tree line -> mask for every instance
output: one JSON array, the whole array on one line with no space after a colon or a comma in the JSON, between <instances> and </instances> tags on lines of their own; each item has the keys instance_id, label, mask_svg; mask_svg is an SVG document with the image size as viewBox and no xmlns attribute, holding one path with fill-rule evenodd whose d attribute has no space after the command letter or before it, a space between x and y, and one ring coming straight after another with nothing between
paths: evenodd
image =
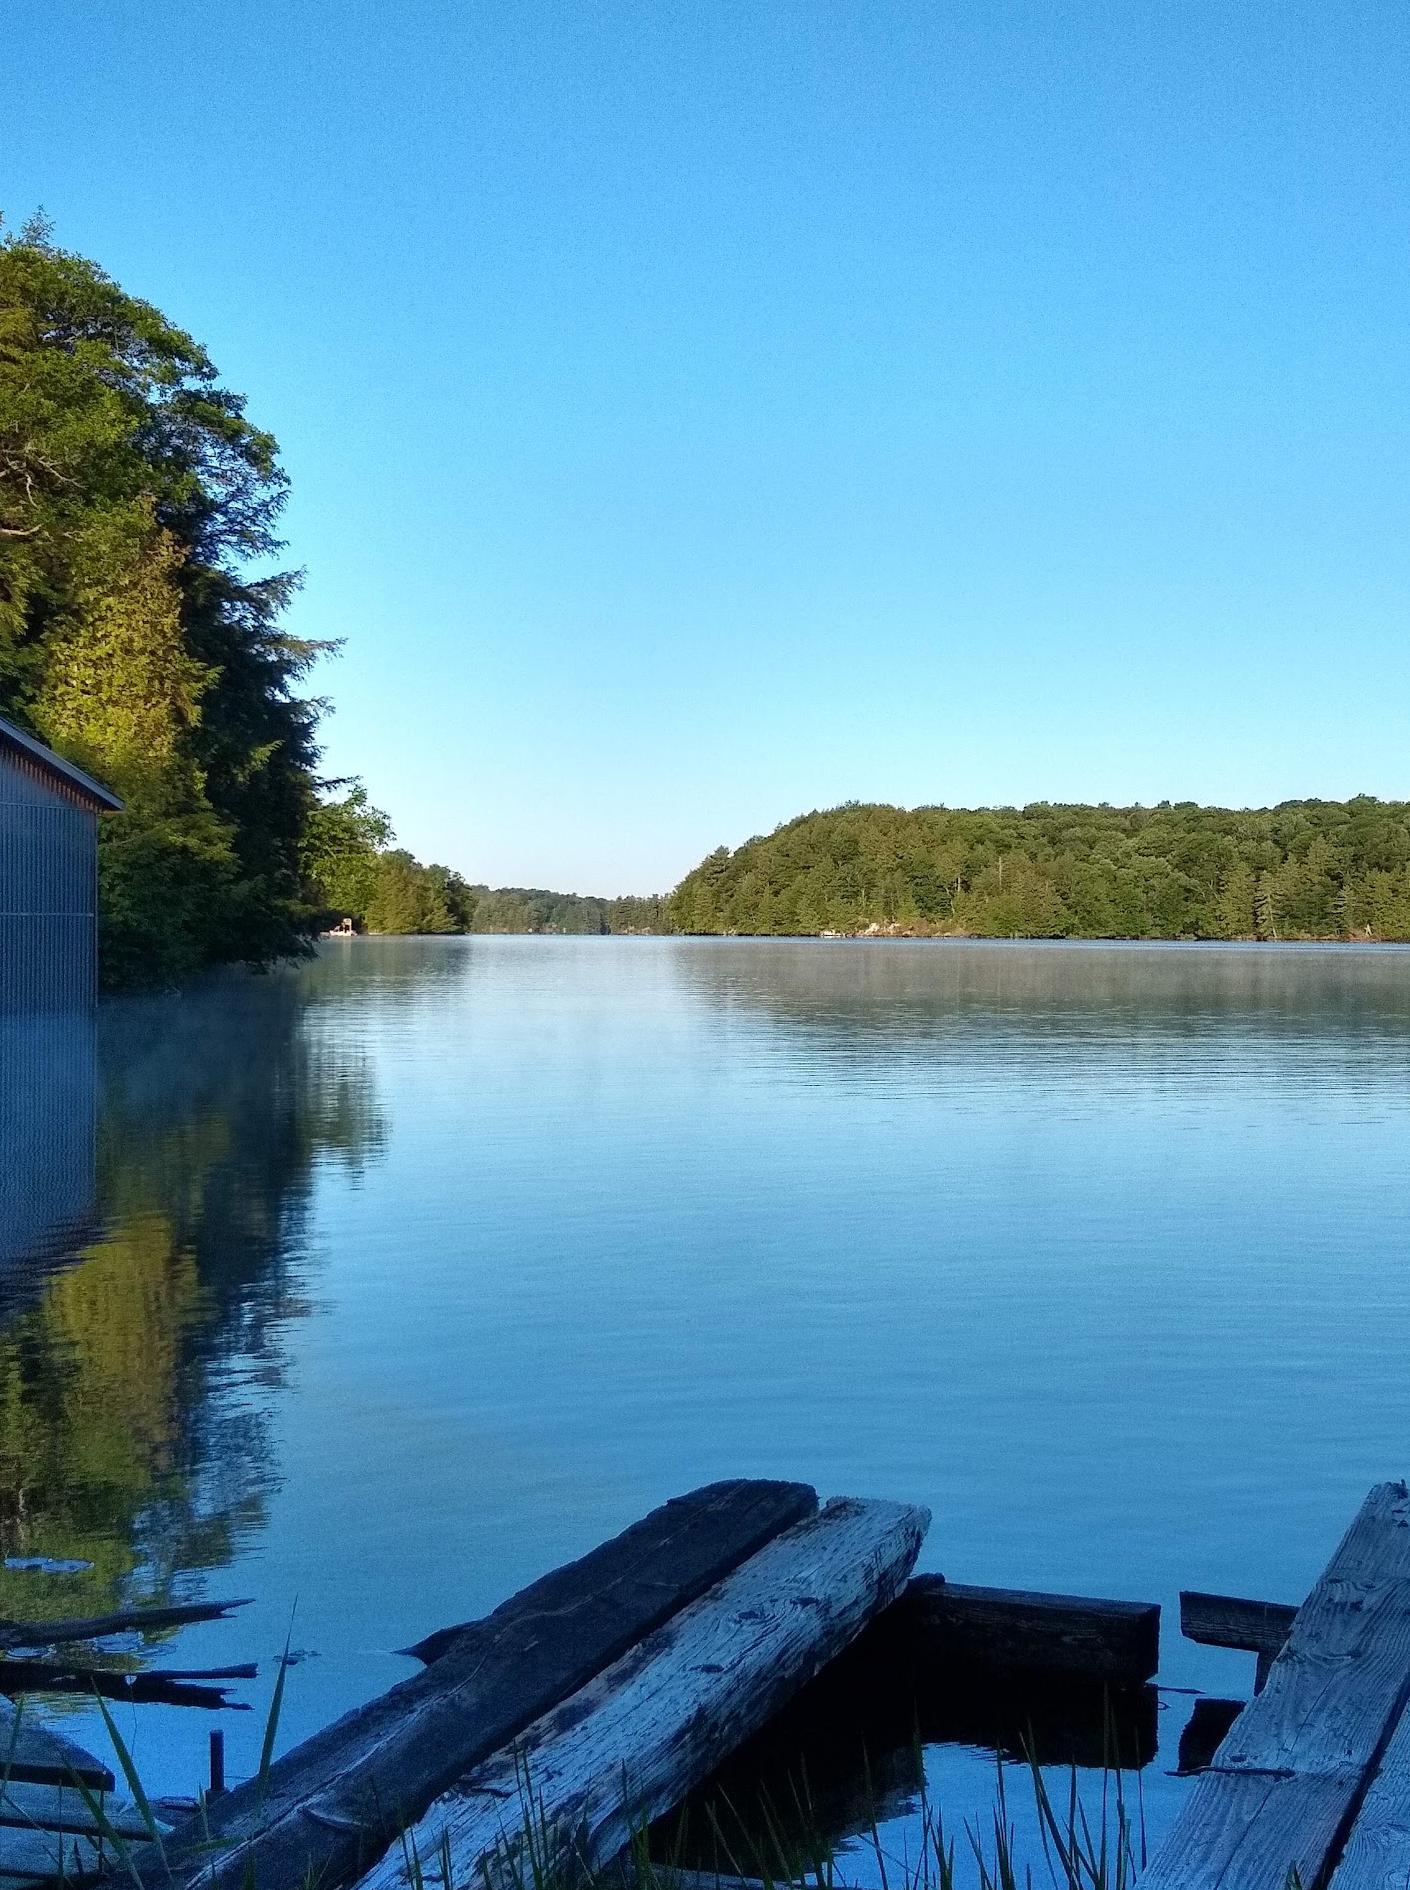
<instances>
[{"instance_id":1,"label":"tree line","mask_svg":"<svg viewBox=\"0 0 1410 1890\"><path fill-rule=\"evenodd\" d=\"M408 851L392 846L392 823L382 811L370 805L363 786L355 784L339 798L321 800L311 812L304 844L304 879L321 906L320 919L326 926L348 918L359 929L379 934L528 933L593 934L669 930L664 897L604 898L470 883L451 867L421 863Z\"/></svg>"},{"instance_id":2,"label":"tree line","mask_svg":"<svg viewBox=\"0 0 1410 1890\"><path fill-rule=\"evenodd\" d=\"M806 814L731 851L721 846L684 878L667 903L670 922L682 933L782 935L867 932L988 937L1256 940L1410 939L1410 804L1360 796L1346 802L1296 801L1261 810L1224 810L1184 802L1147 808L1049 804L969 810L852 803Z\"/></svg>"}]
</instances>

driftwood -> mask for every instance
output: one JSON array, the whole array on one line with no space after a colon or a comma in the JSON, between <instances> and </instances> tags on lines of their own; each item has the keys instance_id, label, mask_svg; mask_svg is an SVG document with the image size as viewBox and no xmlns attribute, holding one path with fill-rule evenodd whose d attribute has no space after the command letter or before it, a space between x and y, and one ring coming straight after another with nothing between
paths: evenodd
<instances>
[{"instance_id":1,"label":"driftwood","mask_svg":"<svg viewBox=\"0 0 1410 1890\"><path fill-rule=\"evenodd\" d=\"M0 1776L10 1781L70 1785L77 1777L92 1790L112 1790L115 1782L111 1771L75 1742L39 1723L33 1712L0 1696Z\"/></svg>"},{"instance_id":2,"label":"driftwood","mask_svg":"<svg viewBox=\"0 0 1410 1890\"><path fill-rule=\"evenodd\" d=\"M1152 1677L1159 1663L1159 1605L954 1584L937 1575L915 1576L890 1615L908 1626L929 1656L997 1667L1075 1676L1116 1685L1136 1685Z\"/></svg>"},{"instance_id":3,"label":"driftwood","mask_svg":"<svg viewBox=\"0 0 1410 1890\"><path fill-rule=\"evenodd\" d=\"M1410 1649L1410 1489L1398 1482L1374 1488L1296 1619L1264 1689L1240 1714L1206 1770L1195 1782L1170 1833L1141 1881L1141 1890L1262 1890L1286 1884L1293 1869L1304 1886L1321 1883L1405 1705Z\"/></svg>"},{"instance_id":4,"label":"driftwood","mask_svg":"<svg viewBox=\"0 0 1410 1890\"><path fill-rule=\"evenodd\" d=\"M250 1876L260 1885L298 1884L315 1876L323 1889L367 1864L447 1786L576 1690L784 1530L816 1510L816 1494L805 1484L735 1481L711 1485L668 1503L585 1557L539 1580L484 1619L456 1630L432 1665L303 1743L274 1763L262 1791L256 1780L236 1786L175 1832L166 1845L166 1865L151 1879L165 1890L184 1882L240 1890Z\"/></svg>"},{"instance_id":5,"label":"driftwood","mask_svg":"<svg viewBox=\"0 0 1410 1890\"><path fill-rule=\"evenodd\" d=\"M844 1498L782 1535L577 1693L526 1731L519 1742L465 1774L361 1880L361 1890L403 1890L412 1876L440 1883L448 1856L454 1883L472 1886L495 1874L503 1848L514 1849L527 1822L575 1865L599 1866L615 1857L636 1829L673 1807L733 1749L854 1638L865 1623L898 1594L915 1560L929 1517L924 1509Z\"/></svg>"},{"instance_id":6,"label":"driftwood","mask_svg":"<svg viewBox=\"0 0 1410 1890\"><path fill-rule=\"evenodd\" d=\"M230 1610L249 1605L248 1599L223 1602L203 1602L119 1611L105 1616L32 1622L0 1620L0 1650L41 1648L68 1642L95 1639L123 1631L153 1632L161 1629L224 1617Z\"/></svg>"}]
</instances>

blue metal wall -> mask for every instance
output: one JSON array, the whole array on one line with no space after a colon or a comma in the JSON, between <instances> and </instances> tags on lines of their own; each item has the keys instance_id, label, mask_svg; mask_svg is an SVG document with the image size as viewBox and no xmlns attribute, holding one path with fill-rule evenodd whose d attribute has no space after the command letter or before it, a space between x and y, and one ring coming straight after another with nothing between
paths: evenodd
<instances>
[{"instance_id":1,"label":"blue metal wall","mask_svg":"<svg viewBox=\"0 0 1410 1890\"><path fill-rule=\"evenodd\" d=\"M92 1009L96 996L96 815L53 786L29 757L0 750L0 1016L35 1016Z\"/></svg>"}]
</instances>

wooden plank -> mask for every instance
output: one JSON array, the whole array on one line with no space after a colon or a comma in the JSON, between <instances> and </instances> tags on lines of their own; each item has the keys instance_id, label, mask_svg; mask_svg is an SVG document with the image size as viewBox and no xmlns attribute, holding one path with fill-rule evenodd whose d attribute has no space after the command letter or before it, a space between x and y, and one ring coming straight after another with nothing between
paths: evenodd
<instances>
[{"instance_id":1,"label":"wooden plank","mask_svg":"<svg viewBox=\"0 0 1410 1890\"><path fill-rule=\"evenodd\" d=\"M540 1579L480 1622L460 1627L430 1666L303 1743L274 1763L263 1792L255 1780L234 1787L174 1833L166 1848L171 1869L152 1879L166 1890L185 1879L226 1890L243 1890L249 1870L260 1885L285 1886L317 1877L324 1888L369 1861L456 1778L522 1731L785 1529L817 1510L816 1492L802 1484L739 1480L707 1486L668 1503L576 1562Z\"/></svg>"},{"instance_id":2,"label":"wooden plank","mask_svg":"<svg viewBox=\"0 0 1410 1890\"><path fill-rule=\"evenodd\" d=\"M1308 1887L1321 1881L1401 1711L1410 1685L1410 1489L1398 1482L1373 1489L1324 1573L1300 1610L1263 1692L1245 1707L1193 1788L1167 1839L1140 1881L1144 1890L1281 1890L1293 1868Z\"/></svg>"},{"instance_id":3,"label":"wooden plank","mask_svg":"<svg viewBox=\"0 0 1410 1890\"><path fill-rule=\"evenodd\" d=\"M112 1790L115 1782L111 1771L75 1742L40 1721L32 1707L15 1703L0 1695L0 1779L39 1783L70 1784L76 1776L93 1789Z\"/></svg>"},{"instance_id":4,"label":"wooden plank","mask_svg":"<svg viewBox=\"0 0 1410 1890\"><path fill-rule=\"evenodd\" d=\"M1330 1890L1404 1890L1410 1879L1410 1715L1404 1712L1359 1810L1330 1881Z\"/></svg>"},{"instance_id":5,"label":"wooden plank","mask_svg":"<svg viewBox=\"0 0 1410 1890\"><path fill-rule=\"evenodd\" d=\"M547 1848L550 1875L559 1863L591 1868L615 1857L636 1831L674 1806L860 1631L861 1627L901 1591L929 1523L928 1511L893 1503L842 1499L773 1541L716 1587L525 1732L521 1740L467 1774L360 1880L361 1890L403 1890L415 1875L440 1883L446 1856L454 1883L471 1886L500 1875L502 1850L514 1851L528 1822Z\"/></svg>"},{"instance_id":6,"label":"wooden plank","mask_svg":"<svg viewBox=\"0 0 1410 1890\"><path fill-rule=\"evenodd\" d=\"M99 1834L111 1831L123 1838L138 1841L150 1840L155 1834L134 1806L111 1798L105 1793L94 1793L101 1815L101 1823L76 1785L67 1786L11 1782L0 1787L0 1826L41 1827L49 1830Z\"/></svg>"},{"instance_id":7,"label":"wooden plank","mask_svg":"<svg viewBox=\"0 0 1410 1890\"><path fill-rule=\"evenodd\" d=\"M74 1641L93 1639L124 1631L150 1632L223 1617L231 1610L249 1605L248 1599L222 1602L204 1602L125 1610L102 1616L35 1621L0 1620L0 1649L37 1649Z\"/></svg>"},{"instance_id":8,"label":"wooden plank","mask_svg":"<svg viewBox=\"0 0 1410 1890\"><path fill-rule=\"evenodd\" d=\"M1153 1676L1159 1663L1159 1605L963 1585L930 1574L914 1577L890 1613L914 1628L927 1654L978 1664L1087 1678L1133 1686Z\"/></svg>"},{"instance_id":9,"label":"wooden plank","mask_svg":"<svg viewBox=\"0 0 1410 1890\"><path fill-rule=\"evenodd\" d=\"M1296 1606L1193 1591L1180 1591L1181 1634L1198 1643L1248 1651L1275 1659L1285 1645L1297 1612Z\"/></svg>"},{"instance_id":10,"label":"wooden plank","mask_svg":"<svg viewBox=\"0 0 1410 1890\"><path fill-rule=\"evenodd\" d=\"M38 1881L62 1879L68 1884L85 1881L102 1875L107 1867L121 1865L116 1848L80 1834L3 1826L0 1830L0 1880Z\"/></svg>"}]
</instances>

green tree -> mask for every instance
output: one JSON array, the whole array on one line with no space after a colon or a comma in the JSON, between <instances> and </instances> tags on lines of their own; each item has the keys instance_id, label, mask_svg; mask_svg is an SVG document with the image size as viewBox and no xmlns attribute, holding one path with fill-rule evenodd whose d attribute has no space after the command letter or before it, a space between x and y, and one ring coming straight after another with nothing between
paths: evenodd
<instances>
[{"instance_id":1,"label":"green tree","mask_svg":"<svg viewBox=\"0 0 1410 1890\"><path fill-rule=\"evenodd\" d=\"M247 421L241 398L222 387L206 351L149 304L128 295L90 261L55 248L46 225L36 221L0 241L0 710L111 780L129 802L127 814L104 831L104 977L165 979L218 959L262 961L300 951L310 918L301 897L299 851L314 792L316 706L295 691L318 646L290 637L280 622L296 582L291 575L251 575L252 565L280 548L273 531L287 491L273 438Z\"/></svg>"},{"instance_id":2,"label":"green tree","mask_svg":"<svg viewBox=\"0 0 1410 1890\"><path fill-rule=\"evenodd\" d=\"M364 785L355 781L341 799L316 801L309 809L301 841L300 864L309 902L320 908L326 918L350 917L364 923L379 885L379 855L394 836L388 815L370 804Z\"/></svg>"}]
</instances>

